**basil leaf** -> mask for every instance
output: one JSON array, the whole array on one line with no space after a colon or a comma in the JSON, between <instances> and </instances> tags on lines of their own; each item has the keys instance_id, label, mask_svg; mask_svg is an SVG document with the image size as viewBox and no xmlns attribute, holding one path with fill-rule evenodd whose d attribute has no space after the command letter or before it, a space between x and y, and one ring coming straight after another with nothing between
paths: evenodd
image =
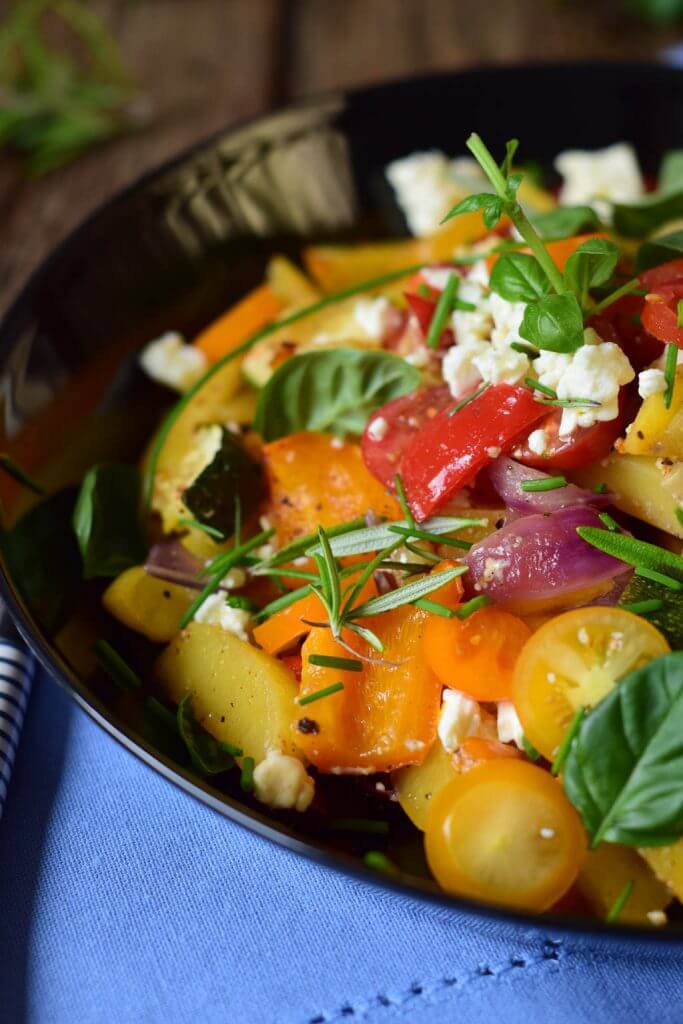
<instances>
[{"instance_id":1,"label":"basil leaf","mask_svg":"<svg viewBox=\"0 0 683 1024\"><path fill-rule=\"evenodd\" d=\"M627 675L594 709L584 720L571 746L564 770L564 787L566 795L579 812L594 845L603 840L633 846L669 845L683 834L683 685L683 652L672 652Z\"/></svg>"},{"instance_id":2,"label":"basil leaf","mask_svg":"<svg viewBox=\"0 0 683 1024\"><path fill-rule=\"evenodd\" d=\"M503 213L503 203L499 196L492 193L479 193L467 197L454 206L443 219L442 224L460 214L481 210L485 226L489 228L494 228Z\"/></svg>"},{"instance_id":3,"label":"basil leaf","mask_svg":"<svg viewBox=\"0 0 683 1024\"><path fill-rule=\"evenodd\" d=\"M145 552L141 531L139 513L139 474L136 466L112 463L102 463L91 468L84 477L73 514L73 527L83 559L83 575L86 580L96 577L113 577L142 560Z\"/></svg>"},{"instance_id":4,"label":"basil leaf","mask_svg":"<svg viewBox=\"0 0 683 1024\"><path fill-rule=\"evenodd\" d=\"M672 193L683 191L683 150L671 150L664 155L660 167L658 179L658 193L663 194L674 194Z\"/></svg>"},{"instance_id":5,"label":"basil leaf","mask_svg":"<svg viewBox=\"0 0 683 1024\"><path fill-rule=\"evenodd\" d=\"M490 278L490 288L509 302L530 302L548 293L550 289L550 284L545 273L535 257L526 254L512 252L500 256L493 267Z\"/></svg>"},{"instance_id":6,"label":"basil leaf","mask_svg":"<svg viewBox=\"0 0 683 1024\"><path fill-rule=\"evenodd\" d=\"M519 331L521 337L531 342L539 348L562 353L574 352L583 345L583 315L576 296L568 294L555 295L551 294L528 304Z\"/></svg>"},{"instance_id":7,"label":"basil leaf","mask_svg":"<svg viewBox=\"0 0 683 1024\"><path fill-rule=\"evenodd\" d=\"M260 468L249 456L244 447L227 429L223 429L220 444L213 458L183 494L183 502L198 522L218 531L226 538L233 534L235 526L235 511L239 500L243 520L247 518L257 507L262 492L262 477Z\"/></svg>"},{"instance_id":8,"label":"basil leaf","mask_svg":"<svg viewBox=\"0 0 683 1024\"><path fill-rule=\"evenodd\" d=\"M289 359L281 365L261 391L254 421L255 428L267 442L298 431L315 431L361 435L370 414L379 407L417 387L420 379L419 371L402 359L382 351L338 348L304 353Z\"/></svg>"},{"instance_id":9,"label":"basil leaf","mask_svg":"<svg viewBox=\"0 0 683 1024\"><path fill-rule=\"evenodd\" d=\"M598 229L600 225L600 221L595 211L589 206L572 206L560 207L547 213L538 215L532 219L533 225L544 241L558 240L574 236L582 232Z\"/></svg>"},{"instance_id":10,"label":"basil leaf","mask_svg":"<svg viewBox=\"0 0 683 1024\"><path fill-rule=\"evenodd\" d=\"M47 631L52 632L60 628L75 606L82 579L81 557L71 526L76 494L76 488L68 488L37 504L10 529L0 534L0 547L12 579L31 612Z\"/></svg>"},{"instance_id":11,"label":"basil leaf","mask_svg":"<svg viewBox=\"0 0 683 1024\"><path fill-rule=\"evenodd\" d=\"M643 237L649 235L661 225L683 215L683 150L674 150L666 154L661 164L657 191L647 195L638 202L631 204L614 204L613 223L617 232L628 237Z\"/></svg>"},{"instance_id":12,"label":"basil leaf","mask_svg":"<svg viewBox=\"0 0 683 1024\"><path fill-rule=\"evenodd\" d=\"M567 288L576 294L582 306L585 305L590 289L606 283L612 277L619 258L619 250L613 242L605 239L590 239L578 247L568 259L564 271L564 278Z\"/></svg>"},{"instance_id":13,"label":"basil leaf","mask_svg":"<svg viewBox=\"0 0 683 1024\"><path fill-rule=\"evenodd\" d=\"M683 257L683 230L645 241L640 247L636 255L636 269L638 273L674 259Z\"/></svg>"},{"instance_id":14,"label":"basil leaf","mask_svg":"<svg viewBox=\"0 0 683 1024\"><path fill-rule=\"evenodd\" d=\"M225 750L217 740L197 724L193 716L192 703L192 693L187 693L178 707L177 714L178 730L196 770L205 775L215 775L229 770L234 764L234 757Z\"/></svg>"}]
</instances>

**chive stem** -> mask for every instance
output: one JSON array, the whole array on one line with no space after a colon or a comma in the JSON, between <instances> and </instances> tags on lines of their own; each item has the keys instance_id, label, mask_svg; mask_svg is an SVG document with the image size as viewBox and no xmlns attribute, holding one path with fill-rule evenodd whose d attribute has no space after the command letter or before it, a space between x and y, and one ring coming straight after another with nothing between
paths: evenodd
<instances>
[{"instance_id":1,"label":"chive stem","mask_svg":"<svg viewBox=\"0 0 683 1024\"><path fill-rule=\"evenodd\" d=\"M243 760L240 781L240 788L244 793L252 792L254 787L253 776L255 764L255 759L251 756L245 756Z\"/></svg>"},{"instance_id":2,"label":"chive stem","mask_svg":"<svg viewBox=\"0 0 683 1024\"><path fill-rule=\"evenodd\" d=\"M309 664L319 667L333 668L345 671L357 672L361 672L363 668L361 661L355 659L315 654L313 654L308 657Z\"/></svg>"},{"instance_id":3,"label":"chive stem","mask_svg":"<svg viewBox=\"0 0 683 1024\"><path fill-rule=\"evenodd\" d=\"M582 706L577 710L572 719L559 746L551 767L551 771L553 775L558 775L562 769L569 753L573 741L579 730L586 713L586 708Z\"/></svg>"},{"instance_id":4,"label":"chive stem","mask_svg":"<svg viewBox=\"0 0 683 1024\"><path fill-rule=\"evenodd\" d=\"M642 615L661 610L664 606L664 602L660 599L652 598L630 603L624 603L621 608L634 614Z\"/></svg>"},{"instance_id":5,"label":"chive stem","mask_svg":"<svg viewBox=\"0 0 683 1024\"><path fill-rule=\"evenodd\" d=\"M216 541L223 541L227 538L221 531L207 524L202 523L194 518L182 516L178 519L178 523L189 528L197 530L205 534Z\"/></svg>"},{"instance_id":6,"label":"chive stem","mask_svg":"<svg viewBox=\"0 0 683 1024\"><path fill-rule=\"evenodd\" d=\"M677 345L669 343L666 347L664 375L666 385L663 398L665 408L669 409L671 407L676 380L676 375L679 349Z\"/></svg>"},{"instance_id":7,"label":"chive stem","mask_svg":"<svg viewBox=\"0 0 683 1024\"><path fill-rule=\"evenodd\" d=\"M562 475L542 479L533 479L521 481L520 486L521 490L528 493L545 492L566 487L568 482L566 478Z\"/></svg>"},{"instance_id":8,"label":"chive stem","mask_svg":"<svg viewBox=\"0 0 683 1024\"><path fill-rule=\"evenodd\" d=\"M455 616L461 620L465 619L490 603L490 599L488 595L482 594L460 605L455 611Z\"/></svg>"},{"instance_id":9,"label":"chive stem","mask_svg":"<svg viewBox=\"0 0 683 1024\"><path fill-rule=\"evenodd\" d=\"M483 382L473 393L457 402L447 414L448 417L453 416L467 406L471 402L478 398L489 386L488 382Z\"/></svg>"},{"instance_id":10,"label":"chive stem","mask_svg":"<svg viewBox=\"0 0 683 1024\"><path fill-rule=\"evenodd\" d=\"M640 577L648 579L661 585L670 590L678 592L683 591L683 582L664 574L643 566L636 566L635 570L635 574Z\"/></svg>"},{"instance_id":11,"label":"chive stem","mask_svg":"<svg viewBox=\"0 0 683 1024\"><path fill-rule=\"evenodd\" d=\"M102 639L97 639L94 644L92 650L100 666L114 683L124 689L131 690L141 689L142 681L135 671L131 668L117 651L106 641Z\"/></svg>"},{"instance_id":12,"label":"chive stem","mask_svg":"<svg viewBox=\"0 0 683 1024\"><path fill-rule=\"evenodd\" d=\"M557 399L557 392L552 388L531 377L525 377L524 382L530 389L539 391L552 399Z\"/></svg>"},{"instance_id":13,"label":"chive stem","mask_svg":"<svg viewBox=\"0 0 683 1024\"><path fill-rule=\"evenodd\" d=\"M442 333L453 307L460 281L459 276L453 272L449 276L447 283L437 302L430 324L426 341L427 347L433 350L438 349Z\"/></svg>"},{"instance_id":14,"label":"chive stem","mask_svg":"<svg viewBox=\"0 0 683 1024\"><path fill-rule=\"evenodd\" d=\"M615 923L622 913L625 906L632 894L634 886L634 879L629 879L615 900L606 917L606 923Z\"/></svg>"},{"instance_id":15,"label":"chive stem","mask_svg":"<svg viewBox=\"0 0 683 1024\"><path fill-rule=\"evenodd\" d=\"M446 618L452 618L455 614L454 610L438 602L433 601L426 598L422 598L413 602L414 607L437 615Z\"/></svg>"},{"instance_id":16,"label":"chive stem","mask_svg":"<svg viewBox=\"0 0 683 1024\"><path fill-rule=\"evenodd\" d=\"M340 681L307 695L298 698L297 702L301 707L312 703L316 701L327 697L344 689L344 683Z\"/></svg>"},{"instance_id":17,"label":"chive stem","mask_svg":"<svg viewBox=\"0 0 683 1024\"><path fill-rule=\"evenodd\" d=\"M607 529L613 532L619 532L621 528L620 529L619 525L612 516L605 512L601 512L599 516L600 521L604 524Z\"/></svg>"},{"instance_id":18,"label":"chive stem","mask_svg":"<svg viewBox=\"0 0 683 1024\"><path fill-rule=\"evenodd\" d=\"M44 496L46 493L45 489L32 477L14 460L7 453L0 453L0 468L13 479L39 496Z\"/></svg>"},{"instance_id":19,"label":"chive stem","mask_svg":"<svg viewBox=\"0 0 683 1024\"><path fill-rule=\"evenodd\" d=\"M435 534L415 527L409 528L403 527L396 525L392 525L387 528L392 532L408 538L412 537L431 542L435 544L441 544L464 550L469 550L473 545L469 542L452 538L439 534Z\"/></svg>"},{"instance_id":20,"label":"chive stem","mask_svg":"<svg viewBox=\"0 0 683 1024\"><path fill-rule=\"evenodd\" d=\"M365 866L373 870L390 875L395 875L399 874L399 870L395 864L383 853L379 851L368 851L363 858Z\"/></svg>"},{"instance_id":21,"label":"chive stem","mask_svg":"<svg viewBox=\"0 0 683 1024\"><path fill-rule=\"evenodd\" d=\"M397 497L406 522L412 531L415 526L415 521L406 496L402 479L400 473L397 473L394 478Z\"/></svg>"}]
</instances>

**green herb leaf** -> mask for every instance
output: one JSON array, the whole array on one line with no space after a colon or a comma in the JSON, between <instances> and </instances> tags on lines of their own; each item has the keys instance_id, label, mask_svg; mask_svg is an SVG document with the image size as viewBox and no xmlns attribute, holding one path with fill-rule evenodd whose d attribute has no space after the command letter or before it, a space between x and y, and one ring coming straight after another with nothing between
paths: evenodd
<instances>
[{"instance_id":1,"label":"green herb leaf","mask_svg":"<svg viewBox=\"0 0 683 1024\"><path fill-rule=\"evenodd\" d=\"M503 209L503 202L501 198L492 193L479 193L467 197L454 206L443 219L443 223L461 214L481 210L485 226L490 229L494 228L502 215Z\"/></svg>"},{"instance_id":2,"label":"green herb leaf","mask_svg":"<svg viewBox=\"0 0 683 1024\"><path fill-rule=\"evenodd\" d=\"M513 252L502 255L495 263L490 276L490 289L510 302L530 302L547 294L550 290L550 283L545 273L535 257L522 253Z\"/></svg>"},{"instance_id":3,"label":"green herb leaf","mask_svg":"<svg viewBox=\"0 0 683 1024\"><path fill-rule=\"evenodd\" d=\"M442 334L453 308L461 279L455 273L451 273L444 289L439 297L431 319L426 340L427 347L433 350L438 350Z\"/></svg>"},{"instance_id":4,"label":"green herb leaf","mask_svg":"<svg viewBox=\"0 0 683 1024\"><path fill-rule=\"evenodd\" d=\"M139 690L143 683L137 673L133 670L116 650L106 641L102 639L98 639L93 646L93 652L104 671L115 684L124 690Z\"/></svg>"},{"instance_id":5,"label":"green herb leaf","mask_svg":"<svg viewBox=\"0 0 683 1024\"><path fill-rule=\"evenodd\" d=\"M528 303L519 332L520 336L531 342L538 348L563 353L572 353L583 345L583 314L576 296L568 294L555 294L546 296L537 301Z\"/></svg>"},{"instance_id":6,"label":"green herb leaf","mask_svg":"<svg viewBox=\"0 0 683 1024\"><path fill-rule=\"evenodd\" d=\"M672 150L664 156L660 170L658 189L632 204L614 204L614 226L617 232L627 237L644 237L655 231L660 225L683 215L683 150Z\"/></svg>"},{"instance_id":7,"label":"green herb leaf","mask_svg":"<svg viewBox=\"0 0 683 1024\"><path fill-rule=\"evenodd\" d=\"M336 558L381 551L396 541L395 527L410 529L410 525L405 519L360 529L335 537L330 537L330 531L327 532L331 550ZM487 526L488 519L443 516L430 518L421 524L422 529L432 534L441 536L465 529ZM305 552L309 557L322 552L318 544L307 548Z\"/></svg>"},{"instance_id":8,"label":"green herb leaf","mask_svg":"<svg viewBox=\"0 0 683 1024\"><path fill-rule=\"evenodd\" d=\"M600 227L600 221L594 210L589 206L561 206L547 213L532 217L532 223L536 230L544 241L552 241L572 237L584 232L596 230Z\"/></svg>"},{"instance_id":9,"label":"green herb leaf","mask_svg":"<svg viewBox=\"0 0 683 1024\"><path fill-rule=\"evenodd\" d=\"M573 742L566 761L564 775L565 792L580 814L594 846L603 841L642 847L672 844L683 834L683 787L679 784L683 774L683 652L673 652L651 661L648 665L629 674L593 710L583 722Z\"/></svg>"},{"instance_id":10,"label":"green herb leaf","mask_svg":"<svg viewBox=\"0 0 683 1024\"><path fill-rule=\"evenodd\" d=\"M638 273L669 261L683 256L683 229L666 235L647 240L640 246L636 255L635 267Z\"/></svg>"},{"instance_id":11,"label":"green herb leaf","mask_svg":"<svg viewBox=\"0 0 683 1024\"><path fill-rule=\"evenodd\" d=\"M224 427L221 431L221 442L211 461L201 472L183 494L183 502L201 524L214 530L224 537L232 536L235 527L235 515L237 507L246 518L257 508L262 489L262 476L260 468L249 456L245 447Z\"/></svg>"},{"instance_id":12,"label":"green herb leaf","mask_svg":"<svg viewBox=\"0 0 683 1024\"><path fill-rule=\"evenodd\" d=\"M606 239L589 239L577 248L567 261L564 272L564 278L567 288L575 293L582 307L587 305L590 290L606 283L612 277L619 258L618 246Z\"/></svg>"},{"instance_id":13,"label":"green herb leaf","mask_svg":"<svg viewBox=\"0 0 683 1024\"><path fill-rule=\"evenodd\" d=\"M83 573L85 580L97 577L113 577L142 560L145 550L142 538L139 517L139 474L136 466L111 463L103 463L92 467L84 477L73 514L73 525L83 560Z\"/></svg>"},{"instance_id":14,"label":"green herb leaf","mask_svg":"<svg viewBox=\"0 0 683 1024\"><path fill-rule=\"evenodd\" d=\"M346 348L338 348L316 352L309 352L287 359L272 376L260 393L254 424L265 440L270 441L297 431L317 431L361 435L371 412L392 400L416 388L419 383L419 371L404 360L385 352Z\"/></svg>"},{"instance_id":15,"label":"green herb leaf","mask_svg":"<svg viewBox=\"0 0 683 1024\"><path fill-rule=\"evenodd\" d=\"M182 700L178 707L177 715L178 729L196 770L205 775L215 775L229 770L234 764L233 756L225 750L217 740L197 724L194 718L192 704L192 694L188 693Z\"/></svg>"},{"instance_id":16,"label":"green herb leaf","mask_svg":"<svg viewBox=\"0 0 683 1024\"><path fill-rule=\"evenodd\" d=\"M634 575L624 590L619 601L620 606L637 614L646 615L649 621L664 634L672 649L677 650L683 649L683 593L673 591L651 580Z\"/></svg>"},{"instance_id":17,"label":"green herb leaf","mask_svg":"<svg viewBox=\"0 0 683 1024\"><path fill-rule=\"evenodd\" d=\"M344 683L340 681L332 684L322 689L298 698L297 703L301 706L305 706L332 695L344 689Z\"/></svg>"},{"instance_id":18,"label":"green herb leaf","mask_svg":"<svg viewBox=\"0 0 683 1024\"><path fill-rule=\"evenodd\" d=\"M468 567L463 565L446 570L431 573L411 583L406 584L395 590L371 599L363 604L352 609L354 618L363 618L383 613L413 602L426 596L466 572Z\"/></svg>"},{"instance_id":19,"label":"green herb leaf","mask_svg":"<svg viewBox=\"0 0 683 1024\"><path fill-rule=\"evenodd\" d=\"M683 558L675 553L648 542L638 540L625 534L617 533L595 527L577 527L577 532L580 537L598 549L633 566L646 568L683 581Z\"/></svg>"},{"instance_id":20,"label":"green herb leaf","mask_svg":"<svg viewBox=\"0 0 683 1024\"><path fill-rule=\"evenodd\" d=\"M671 343L666 345L664 375L666 385L663 398L665 408L670 408L672 402L676 381L679 349L676 344Z\"/></svg>"},{"instance_id":21,"label":"green herb leaf","mask_svg":"<svg viewBox=\"0 0 683 1024\"><path fill-rule=\"evenodd\" d=\"M455 609L455 616L462 620L469 617L477 611L491 603L490 596L482 594L464 603Z\"/></svg>"},{"instance_id":22,"label":"green herb leaf","mask_svg":"<svg viewBox=\"0 0 683 1024\"><path fill-rule=\"evenodd\" d=\"M607 924L616 922L619 918L632 894L634 886L634 880L630 879L626 883L621 891L615 900L606 917Z\"/></svg>"},{"instance_id":23,"label":"green herb leaf","mask_svg":"<svg viewBox=\"0 0 683 1024\"><path fill-rule=\"evenodd\" d=\"M0 468L9 476L34 493L40 496L44 496L46 492L42 486L36 481L14 460L7 453L0 453Z\"/></svg>"},{"instance_id":24,"label":"green herb leaf","mask_svg":"<svg viewBox=\"0 0 683 1024\"><path fill-rule=\"evenodd\" d=\"M559 476L525 480L520 482L520 489L524 492L534 493L535 492L543 492L566 487L568 482L565 476L557 475Z\"/></svg>"}]
</instances>

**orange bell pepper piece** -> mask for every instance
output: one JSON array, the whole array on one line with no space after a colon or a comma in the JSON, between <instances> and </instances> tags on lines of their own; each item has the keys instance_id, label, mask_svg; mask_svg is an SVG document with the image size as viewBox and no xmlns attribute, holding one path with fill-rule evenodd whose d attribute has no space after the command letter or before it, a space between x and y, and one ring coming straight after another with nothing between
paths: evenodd
<instances>
[{"instance_id":1,"label":"orange bell pepper piece","mask_svg":"<svg viewBox=\"0 0 683 1024\"><path fill-rule=\"evenodd\" d=\"M596 238L609 238L609 234L602 232L593 232L555 241L545 243L545 247L559 270L563 272L568 259L578 247L587 241ZM497 253L487 258L487 265L490 272L501 254ZM526 253L531 252L527 247L520 251Z\"/></svg>"},{"instance_id":2,"label":"orange bell pepper piece","mask_svg":"<svg viewBox=\"0 0 683 1024\"><path fill-rule=\"evenodd\" d=\"M251 335L274 320L282 308L282 304L268 283L254 289L201 332L194 341L195 346L204 352L210 362L215 362L247 340Z\"/></svg>"},{"instance_id":3,"label":"orange bell pepper piece","mask_svg":"<svg viewBox=\"0 0 683 1024\"><path fill-rule=\"evenodd\" d=\"M516 747L493 739L488 739L483 737L473 736L465 739L459 746L454 756L454 763L459 771L467 771L485 761L501 758L521 758L522 754Z\"/></svg>"},{"instance_id":4,"label":"orange bell pepper piece","mask_svg":"<svg viewBox=\"0 0 683 1024\"><path fill-rule=\"evenodd\" d=\"M357 636L347 631L343 637L354 649L393 664L363 662L360 673L311 665L309 659L312 654L351 658L350 653L334 640L329 630L313 628L303 646L300 697L313 693L341 680L343 689L302 708L302 717L312 719L319 728L314 732L296 731L296 742L311 762L324 772L384 771L423 761L435 739L442 687L422 656L422 635L427 614L411 606L403 606L363 622L380 637L386 650L380 656Z\"/></svg>"},{"instance_id":5,"label":"orange bell pepper piece","mask_svg":"<svg viewBox=\"0 0 683 1024\"><path fill-rule=\"evenodd\" d=\"M400 519L400 507L364 465L358 444L343 442L326 434L303 432L266 444L263 449L263 458L270 494L268 514L277 532L278 543L282 546L303 535L315 532L318 526L331 527L365 515L369 510L391 519Z\"/></svg>"},{"instance_id":6,"label":"orange bell pepper piece","mask_svg":"<svg viewBox=\"0 0 683 1024\"><path fill-rule=\"evenodd\" d=\"M302 620L317 621L326 621L327 615L316 593L311 592L281 611L272 616L253 630L253 636L257 644L269 654L278 654L289 649L300 639L310 633L312 627ZM354 605L362 603L377 595L377 589L372 577L362 588ZM352 573L342 584L342 588L351 584L355 578ZM295 581L298 585L300 580Z\"/></svg>"}]
</instances>

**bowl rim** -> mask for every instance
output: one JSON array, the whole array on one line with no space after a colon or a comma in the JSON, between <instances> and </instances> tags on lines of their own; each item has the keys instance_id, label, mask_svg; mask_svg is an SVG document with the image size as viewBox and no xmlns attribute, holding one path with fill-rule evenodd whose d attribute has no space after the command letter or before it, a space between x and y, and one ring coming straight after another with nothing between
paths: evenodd
<instances>
[{"instance_id":1,"label":"bowl rim","mask_svg":"<svg viewBox=\"0 0 683 1024\"><path fill-rule=\"evenodd\" d=\"M212 810L274 844L343 875L410 900L421 901L455 914L480 921L491 919L554 943L564 938L596 939L602 948L633 943L654 950L665 946L673 948L683 946L683 931L653 928L545 913L537 915L448 894L434 888L429 882L406 875L394 877L369 869L357 858L310 839L304 840L284 824L244 805L176 764L155 749L134 728L116 722L106 708L86 687L34 623L0 558L0 599L4 601L20 634L47 674L110 736L149 767ZM683 69L661 61L601 61L533 62L521 64L481 64L457 70L444 69L408 76L398 76L351 88L332 89L315 93L266 111L228 123L148 169L108 197L80 220L32 271L13 298L0 321L0 348L9 340L15 320L21 323L23 309L30 304L34 293L68 251L103 217L149 183L158 179L220 139L269 119L339 99L361 101L393 90L444 79L475 78L483 75L507 77L612 71L629 77L683 78Z\"/></svg>"}]
</instances>

